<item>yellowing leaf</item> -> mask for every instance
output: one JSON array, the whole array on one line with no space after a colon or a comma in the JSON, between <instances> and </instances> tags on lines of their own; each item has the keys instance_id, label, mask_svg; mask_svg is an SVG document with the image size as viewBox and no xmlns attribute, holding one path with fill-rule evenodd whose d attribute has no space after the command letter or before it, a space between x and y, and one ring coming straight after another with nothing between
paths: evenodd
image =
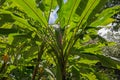
<instances>
[{"instance_id":1,"label":"yellowing leaf","mask_svg":"<svg viewBox=\"0 0 120 80\"><path fill-rule=\"evenodd\" d=\"M9 60L9 56L6 52L2 57L2 58L5 63Z\"/></svg>"},{"instance_id":2,"label":"yellowing leaf","mask_svg":"<svg viewBox=\"0 0 120 80\"><path fill-rule=\"evenodd\" d=\"M105 26L113 22L114 21L116 20L112 18L109 18L107 19L102 23L101 22L101 26Z\"/></svg>"}]
</instances>

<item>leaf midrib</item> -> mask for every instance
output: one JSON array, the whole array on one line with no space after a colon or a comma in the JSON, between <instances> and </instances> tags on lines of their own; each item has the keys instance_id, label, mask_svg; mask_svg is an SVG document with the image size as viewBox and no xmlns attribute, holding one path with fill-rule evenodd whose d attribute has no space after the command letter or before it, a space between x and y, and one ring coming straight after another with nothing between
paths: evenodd
<instances>
[{"instance_id":1,"label":"leaf midrib","mask_svg":"<svg viewBox=\"0 0 120 80\"><path fill-rule=\"evenodd\" d=\"M44 26L48 27L47 26L37 13L25 0L22 1L32 10L41 21L44 25Z\"/></svg>"}]
</instances>

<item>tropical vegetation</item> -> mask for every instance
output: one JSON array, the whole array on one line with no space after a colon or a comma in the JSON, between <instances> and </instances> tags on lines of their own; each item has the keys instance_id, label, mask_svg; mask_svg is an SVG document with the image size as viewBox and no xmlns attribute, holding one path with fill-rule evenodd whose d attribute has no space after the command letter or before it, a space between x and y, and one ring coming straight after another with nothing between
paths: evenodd
<instances>
[{"instance_id":1,"label":"tropical vegetation","mask_svg":"<svg viewBox=\"0 0 120 80\"><path fill-rule=\"evenodd\" d=\"M113 80L117 79L114 70L120 70L120 62L110 57L103 55L102 48L107 45L111 46L115 44L114 42L108 42L103 38L98 35L97 32L99 30L99 26L106 25L116 20L111 17L120 11L120 6L118 5L108 8L104 9L104 5L106 4L107 0L67 0L65 3L64 0L0 0L0 57L1 62L0 65L0 80ZM52 24L49 23L51 12L55 10L57 8L58 8L56 21Z\"/></svg>"}]
</instances>

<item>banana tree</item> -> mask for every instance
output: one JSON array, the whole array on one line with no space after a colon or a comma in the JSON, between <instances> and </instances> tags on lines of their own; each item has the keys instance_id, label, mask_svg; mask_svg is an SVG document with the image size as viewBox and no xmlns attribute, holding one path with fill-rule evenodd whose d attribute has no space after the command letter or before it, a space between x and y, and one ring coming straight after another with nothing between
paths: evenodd
<instances>
[{"instance_id":1,"label":"banana tree","mask_svg":"<svg viewBox=\"0 0 120 80\"><path fill-rule=\"evenodd\" d=\"M108 0L68 0L65 2L62 0L6 0L2 5L0 8L0 12L1 18L0 22L2 23L0 29L0 34L9 40L3 45L5 45L4 49L8 49L7 52L11 51L9 52L10 56L12 54L14 55L10 57L14 60L13 63L17 63L19 64L19 59L14 57L19 56L17 57L22 56L20 60L24 61L33 62L30 60L37 58L36 65L34 68L33 73L32 80L33 80L37 79L35 78L37 74L42 55L46 54L51 55L55 63L56 68L54 74L55 74L54 79L59 80L67 80L69 71L71 73L74 78L77 80L81 79L80 75L84 76L85 75L80 72L81 68L78 66L80 66L84 67L83 62L85 65L85 59L87 59L89 63L87 63L87 65L91 65L92 60L95 60L94 64L100 61L104 65L109 67L116 68L118 69L120 64L116 61L102 55L101 51L101 47L105 46L108 43L99 36L97 34L98 26L103 25L105 25L102 23L106 23L106 21L110 20L110 17L119 12L120 8L120 5L109 8L105 9L104 10L102 6L104 6L107 1ZM53 24L49 24L50 17L52 10L55 10L55 8L58 8L57 15L58 16L56 20ZM71 55L73 59L76 55L81 58L79 63L74 64L71 59ZM77 77L75 78L73 74L73 73L77 73ZM26 57L24 56L28 56L28 58ZM14 62L14 61L18 61L18 62ZM3 61L5 62L4 58ZM87 78L90 79L90 77ZM5 26L8 25L10 26ZM38 57L35 56L37 55ZM21 64L22 66L22 61Z\"/></svg>"}]
</instances>

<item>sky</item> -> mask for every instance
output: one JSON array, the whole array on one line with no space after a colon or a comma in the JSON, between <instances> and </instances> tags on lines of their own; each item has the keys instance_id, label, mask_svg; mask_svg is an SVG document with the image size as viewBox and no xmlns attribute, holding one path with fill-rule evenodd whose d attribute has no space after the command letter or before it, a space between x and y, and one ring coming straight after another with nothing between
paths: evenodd
<instances>
[{"instance_id":1,"label":"sky","mask_svg":"<svg viewBox=\"0 0 120 80\"><path fill-rule=\"evenodd\" d=\"M55 20L58 18L57 13L57 12L59 8L58 5L54 11L53 9L50 15L49 24L54 24ZM64 3L68 2L66 1L68 0L64 0Z\"/></svg>"},{"instance_id":2,"label":"sky","mask_svg":"<svg viewBox=\"0 0 120 80\"><path fill-rule=\"evenodd\" d=\"M54 23L58 16L57 15L57 10L59 9L58 5L55 10L52 11L50 15L49 24L54 24Z\"/></svg>"}]
</instances>

